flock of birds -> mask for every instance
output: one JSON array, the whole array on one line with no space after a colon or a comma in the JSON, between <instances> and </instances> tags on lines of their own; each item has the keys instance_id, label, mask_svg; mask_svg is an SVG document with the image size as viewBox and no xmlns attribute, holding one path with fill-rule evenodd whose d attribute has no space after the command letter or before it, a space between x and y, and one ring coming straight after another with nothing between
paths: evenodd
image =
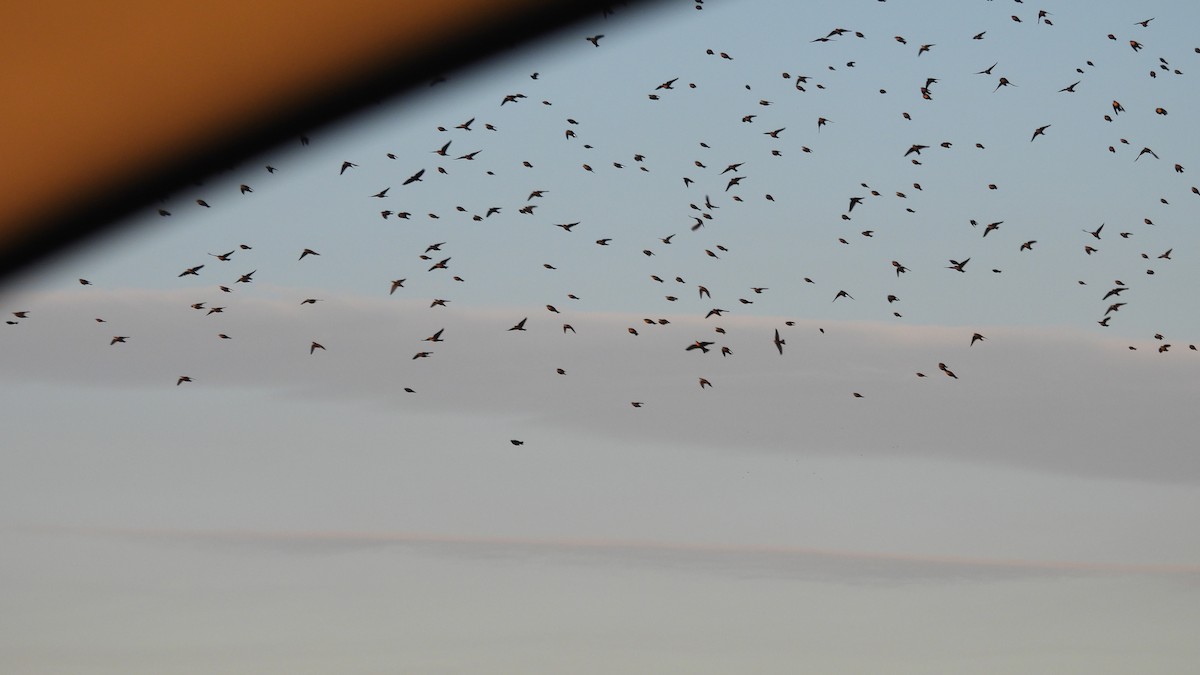
<instances>
[{"instance_id":1,"label":"flock of birds","mask_svg":"<svg viewBox=\"0 0 1200 675\"><path fill-rule=\"evenodd\" d=\"M748 170L787 153L817 154L813 140L841 123L823 115L800 120L787 101L757 97L748 86L723 94L745 99L748 110L740 119L728 120L732 141L721 144L749 155L717 161L706 159L719 154L707 140L697 140L693 150L704 155L668 178L679 197L679 219L656 234L606 233L590 227L595 214L581 213L566 222L545 221L538 210L553 202L560 214L573 198L571 191L558 186L555 172L539 172L533 162L516 157L493 157L487 135L501 133L502 115L514 115L531 106L553 106L548 98L539 104L523 91L506 94L491 108L461 120L448 120L429 133L428 147L412 151L380 151L378 158L349 158L330 168L330 180L342 180L390 161L408 168L372 174L379 188L361 195L361 210L390 223L428 219L441 222L538 224L558 236L578 238L589 246L611 250L627 244L624 254L652 261L667 247L694 246L699 264L737 255L716 238L741 205L752 199L776 202L773 194L751 195L754 180ZM678 350L735 359L733 344L758 344L782 357L787 356L787 337L797 320L782 318L756 340L734 343L720 318L774 291L759 278L739 290L685 282L688 271L664 269L649 275L648 282L653 298L676 304L685 292L699 301L713 301L696 316L709 323L708 334L680 336ZM236 304L225 300L258 281L259 268L230 273L228 268L254 256L254 246L237 242L225 252L199 251L179 268L178 280L204 282L196 289L210 295L191 304L191 308L206 315L223 314ZM418 200L410 195L424 183L454 180L454 176L481 166L487 177L517 171L523 188L515 188L509 201L475 208L454 204L422 215L408 204ZM454 245L471 246L471 241L448 239L421 245L414 252L417 263L408 273L379 275L378 290L381 296L405 295L413 275L439 275L439 293L422 299L431 310L447 307L455 290L468 286L469 271L457 268ZM578 115L563 117L559 130L544 132L561 143L560 157L588 175L604 171L630 171L657 176L663 172L652 163L650 150L606 160L594 159L611 150L594 148ZM1180 78L1184 69L1168 58L1141 54L1151 49L1156 18L1131 20L1122 35L1106 36L1126 52L1109 58L1134 58L1149 65L1149 78ZM846 196L835 239L840 246L878 237L881 226L856 228L855 219L871 220L875 202L890 199L864 181ZM955 86L962 88L985 82L980 95L1004 96L1007 89L1027 86L1019 73L1006 72L998 60L982 70L940 62L941 71L955 70ZM850 28L835 27L810 38L816 49L831 43L881 38L898 44L903 57L930 63L939 52L937 42L910 43L906 36L870 36ZM805 97L834 86L839 74L858 65L853 61L823 67L821 76L786 71L773 77L786 83L791 96ZM1081 229L1079 251L1090 258L1102 248L1129 246L1137 231L1095 222ZM929 139L881 153L887 160L906 163L917 173L933 154L955 152L968 143ZM663 105L682 92L708 86L703 80L687 82L683 76L653 78L638 96L644 105ZM1118 278L1097 294L1096 325L1107 328L1116 320L1133 286ZM560 297L572 303L582 300L572 291L547 284L543 317L552 315L552 330L568 337L577 333L568 308L559 309ZM1060 30L1055 14L1046 10L1028 11L1021 0L1015 0L1018 14L991 14L987 21L1021 24L1030 32ZM414 348L411 361L434 360L439 349L454 342L432 314L428 334ZM1119 137L1106 150L1140 165L1168 154L1169 148L1154 149ZM916 268L894 258L888 274L895 286L883 292L892 319L904 319L896 308L905 279ZM930 76L919 82L896 82L926 105L937 105L944 77ZM1001 267L978 270L980 253L946 258L941 274L1001 274ZM183 208L200 208L219 219L218 199L208 194L187 205L176 200L158 207L158 214L167 219ZM1063 122L1051 120L1025 131L1020 141L1026 145L1050 143ZM1095 62L1085 58L1073 74L1079 77L1046 95L1073 96L1084 86ZM1155 275L1155 266L1175 264L1175 247L1139 254L1148 265L1139 274ZM1003 236L1004 218L983 222L973 219L969 223L989 245ZM1110 108L1096 113L1126 134L1137 130L1119 124L1129 114L1120 100L1112 100ZM531 313L495 330L519 333L548 327ZM1177 184L1170 188L1200 196L1198 187L1183 185L1184 158L1167 158ZM672 317L648 318L623 330L629 336L671 325ZM301 347L309 358L320 358L338 345L307 338ZM953 380L959 377L944 360L914 373L918 378L930 373ZM38 311L35 307L10 311L9 325L36 322ZM1032 238L1012 242L1012 255L1035 255L1040 241ZM967 330L961 337L966 348L984 349L989 338L981 332ZM833 284L825 295L830 303L855 303L855 295ZM106 338L113 349L136 348L137 335L116 334ZM702 390L718 386L703 370L705 361L698 358L694 385ZM310 247L298 247L293 254L297 265L309 264L323 253ZM609 44L602 32L581 38L583 48L603 51ZM235 186L240 199L256 199L270 191L245 183ZM994 27L968 35L944 36L943 40L988 42ZM910 204L908 192L924 193L937 187L915 181L894 196ZM204 373L173 374L170 379L176 386L205 381ZM794 270L774 270L775 277L793 275L797 284L822 285ZM736 62L736 55L707 47L703 55L721 62ZM1156 332L1156 351L1166 353L1177 343ZM547 79L537 72L528 75L528 84L544 92ZM296 298L300 305L317 305L323 298ZM649 405L651 401L627 401L634 409ZM646 73L631 73L629 79L646 81ZM276 162L265 166L266 175L277 173ZM513 275L536 274L540 270L518 269ZM234 340L234 336L216 331L217 340ZM862 391L847 391L841 395L864 398ZM1155 115L1168 116L1166 107L1155 106ZM78 278L80 286L93 286L91 279ZM704 0L693 0L694 9L704 9ZM899 114L907 121L915 115L906 110ZM974 143L976 151L986 151L984 143ZM307 147L311 140L304 135L299 144ZM567 375L564 368L554 367L556 375ZM988 182L987 190L1000 190L997 184ZM103 317L92 317L96 323L108 323ZM833 185L817 188L826 191L838 189ZM549 261L542 269L556 270ZM1165 196L1154 201L1170 204ZM726 300L717 306L714 296ZM908 205L902 212L915 213Z\"/></svg>"}]
</instances>

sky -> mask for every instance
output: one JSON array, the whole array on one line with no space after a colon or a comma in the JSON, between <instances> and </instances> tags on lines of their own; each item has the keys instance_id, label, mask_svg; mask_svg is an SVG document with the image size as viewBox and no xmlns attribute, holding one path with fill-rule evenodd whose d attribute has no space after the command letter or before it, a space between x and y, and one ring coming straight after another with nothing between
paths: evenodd
<instances>
[{"instance_id":1,"label":"sky","mask_svg":"<svg viewBox=\"0 0 1200 675\"><path fill-rule=\"evenodd\" d=\"M323 129L162 198L107 237L60 256L0 287L0 402L8 412L0 452L0 666L19 673L575 673L876 672L1184 673L1197 662L1200 621L1200 456L1196 452L1200 325L1192 295L1200 285L1194 76L1200 6L1183 2L1119 3L974 1L804 3L712 0L623 7Z\"/></svg>"}]
</instances>

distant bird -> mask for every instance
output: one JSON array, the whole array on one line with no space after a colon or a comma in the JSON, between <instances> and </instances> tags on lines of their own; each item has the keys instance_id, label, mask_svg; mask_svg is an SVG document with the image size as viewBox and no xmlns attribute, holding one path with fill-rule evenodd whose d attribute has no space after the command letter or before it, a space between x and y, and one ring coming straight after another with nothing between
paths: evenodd
<instances>
[{"instance_id":1,"label":"distant bird","mask_svg":"<svg viewBox=\"0 0 1200 675\"><path fill-rule=\"evenodd\" d=\"M188 376L179 376L176 385L178 386L185 382L193 382L192 378Z\"/></svg>"},{"instance_id":2,"label":"distant bird","mask_svg":"<svg viewBox=\"0 0 1200 675\"><path fill-rule=\"evenodd\" d=\"M344 174L346 170L350 168L357 167L358 165L353 163L349 161L344 161L339 172L339 176L340 175Z\"/></svg>"},{"instance_id":3,"label":"distant bird","mask_svg":"<svg viewBox=\"0 0 1200 675\"><path fill-rule=\"evenodd\" d=\"M298 260L302 260L305 257L310 255L319 256L319 253L309 248L304 248Z\"/></svg>"},{"instance_id":4,"label":"distant bird","mask_svg":"<svg viewBox=\"0 0 1200 675\"><path fill-rule=\"evenodd\" d=\"M525 331L525 324L527 320L527 317L521 320L515 325L508 329L508 331Z\"/></svg>"},{"instance_id":5,"label":"distant bird","mask_svg":"<svg viewBox=\"0 0 1200 675\"><path fill-rule=\"evenodd\" d=\"M606 36L602 34L598 34L593 36L587 37L585 39L590 42L597 48L599 40Z\"/></svg>"},{"instance_id":6,"label":"distant bird","mask_svg":"<svg viewBox=\"0 0 1200 675\"><path fill-rule=\"evenodd\" d=\"M327 350L324 346L317 342L313 341L310 346L310 355L314 353L316 349Z\"/></svg>"},{"instance_id":7,"label":"distant bird","mask_svg":"<svg viewBox=\"0 0 1200 675\"><path fill-rule=\"evenodd\" d=\"M415 182L421 182L425 169L421 169L411 176L404 181L401 185L408 185Z\"/></svg>"},{"instance_id":8,"label":"distant bird","mask_svg":"<svg viewBox=\"0 0 1200 675\"><path fill-rule=\"evenodd\" d=\"M702 391L706 387L712 388L711 382L705 378L701 377L699 380L699 384Z\"/></svg>"},{"instance_id":9,"label":"distant bird","mask_svg":"<svg viewBox=\"0 0 1200 675\"><path fill-rule=\"evenodd\" d=\"M389 295L394 294L395 290L402 287L406 279L399 279L391 281L391 285Z\"/></svg>"},{"instance_id":10,"label":"distant bird","mask_svg":"<svg viewBox=\"0 0 1200 675\"><path fill-rule=\"evenodd\" d=\"M988 339L980 333L976 332L972 336L969 346L973 346L977 341L982 341Z\"/></svg>"},{"instance_id":11,"label":"distant bird","mask_svg":"<svg viewBox=\"0 0 1200 675\"><path fill-rule=\"evenodd\" d=\"M781 356L783 353L783 348L784 344L786 344L785 340L781 338L778 329L775 329L773 342Z\"/></svg>"},{"instance_id":12,"label":"distant bird","mask_svg":"<svg viewBox=\"0 0 1200 675\"><path fill-rule=\"evenodd\" d=\"M205 265L197 265L199 266L192 267L185 270L177 276L181 277L189 275L198 275L199 270L203 269Z\"/></svg>"},{"instance_id":13,"label":"distant bird","mask_svg":"<svg viewBox=\"0 0 1200 675\"><path fill-rule=\"evenodd\" d=\"M1045 130L1049 128L1052 125L1045 125L1035 129L1031 138L1031 143L1035 139L1040 135L1044 135Z\"/></svg>"},{"instance_id":14,"label":"distant bird","mask_svg":"<svg viewBox=\"0 0 1200 675\"><path fill-rule=\"evenodd\" d=\"M524 441L515 439L510 439L510 443L515 446L519 446L524 444Z\"/></svg>"},{"instance_id":15,"label":"distant bird","mask_svg":"<svg viewBox=\"0 0 1200 675\"><path fill-rule=\"evenodd\" d=\"M958 261L951 259L948 261L952 264L947 269L952 269L961 272L965 272L965 268L966 264L970 261L970 258L967 258L962 261Z\"/></svg>"},{"instance_id":16,"label":"distant bird","mask_svg":"<svg viewBox=\"0 0 1200 675\"><path fill-rule=\"evenodd\" d=\"M110 342L110 346L117 343L126 343L127 339L129 339L129 336L113 336Z\"/></svg>"}]
</instances>

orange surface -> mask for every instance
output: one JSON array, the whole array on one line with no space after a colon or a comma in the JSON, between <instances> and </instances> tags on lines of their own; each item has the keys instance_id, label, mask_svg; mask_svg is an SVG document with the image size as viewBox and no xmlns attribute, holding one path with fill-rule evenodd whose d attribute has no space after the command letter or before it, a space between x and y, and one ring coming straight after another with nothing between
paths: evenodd
<instances>
[{"instance_id":1,"label":"orange surface","mask_svg":"<svg viewBox=\"0 0 1200 675\"><path fill-rule=\"evenodd\" d=\"M541 0L443 0L437 3L396 0L277 0L186 2L127 0L114 3L76 2L14 3L0 11L0 83L6 99L0 109L0 142L4 155L4 188L0 193L0 249L21 242L22 236L57 219L56 210L84 204L159 167L204 150L206 145L268 118L289 106L308 103L322 87L371 72L379 64L414 58L505 18L505 13L564 3Z\"/></svg>"}]
</instances>

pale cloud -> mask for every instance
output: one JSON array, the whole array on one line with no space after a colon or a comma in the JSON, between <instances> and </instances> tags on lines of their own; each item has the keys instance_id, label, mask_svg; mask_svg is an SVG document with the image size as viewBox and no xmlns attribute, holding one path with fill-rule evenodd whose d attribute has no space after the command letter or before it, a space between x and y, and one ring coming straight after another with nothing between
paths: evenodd
<instances>
[{"instance_id":1,"label":"pale cloud","mask_svg":"<svg viewBox=\"0 0 1200 675\"><path fill-rule=\"evenodd\" d=\"M31 534L114 538L168 545L272 547L302 553L394 547L428 551L431 555L486 559L546 559L560 563L640 565L699 570L723 575L792 578L849 583L980 581L1036 576L1074 576L1093 575L1154 576L1184 580L1200 578L1200 566L1189 564L1118 563L1070 560L1044 560L875 552L770 544L710 543L636 539L548 538L505 536L473 536L411 532L359 531L285 531L101 528L44 528L26 530Z\"/></svg>"},{"instance_id":2,"label":"pale cloud","mask_svg":"<svg viewBox=\"0 0 1200 675\"><path fill-rule=\"evenodd\" d=\"M400 399L414 412L513 415L599 437L825 455L852 453L919 456L1019 466L1038 470L1145 480L1194 482L1200 478L1200 463L1184 435L1159 432L1190 416L1200 372L1200 356L1182 343L1160 354L1157 341L1128 342L1066 327L920 326L802 319L787 327L784 317L618 314L580 311L564 303L555 314L542 307L429 307L430 299L382 295L375 298L260 285L249 292L94 290L46 293L25 297L31 316L8 330L8 345L0 367L8 379L174 389L177 376L190 375L193 388L245 387L274 391L283 396L326 397L389 405ZM714 342L709 353L684 350L697 339ZM218 315L191 308L194 301L227 308ZM770 341L777 327L787 343L781 356ZM108 344L117 334L131 336L127 344ZM526 332L507 330L527 316ZM422 341L441 328L444 342ZM969 345L975 331L987 335L985 342ZM943 375L937 364L945 363L958 379ZM309 355L313 340L327 347ZM714 385L701 391L701 376ZM663 317L669 325L646 324Z\"/></svg>"}]
</instances>

